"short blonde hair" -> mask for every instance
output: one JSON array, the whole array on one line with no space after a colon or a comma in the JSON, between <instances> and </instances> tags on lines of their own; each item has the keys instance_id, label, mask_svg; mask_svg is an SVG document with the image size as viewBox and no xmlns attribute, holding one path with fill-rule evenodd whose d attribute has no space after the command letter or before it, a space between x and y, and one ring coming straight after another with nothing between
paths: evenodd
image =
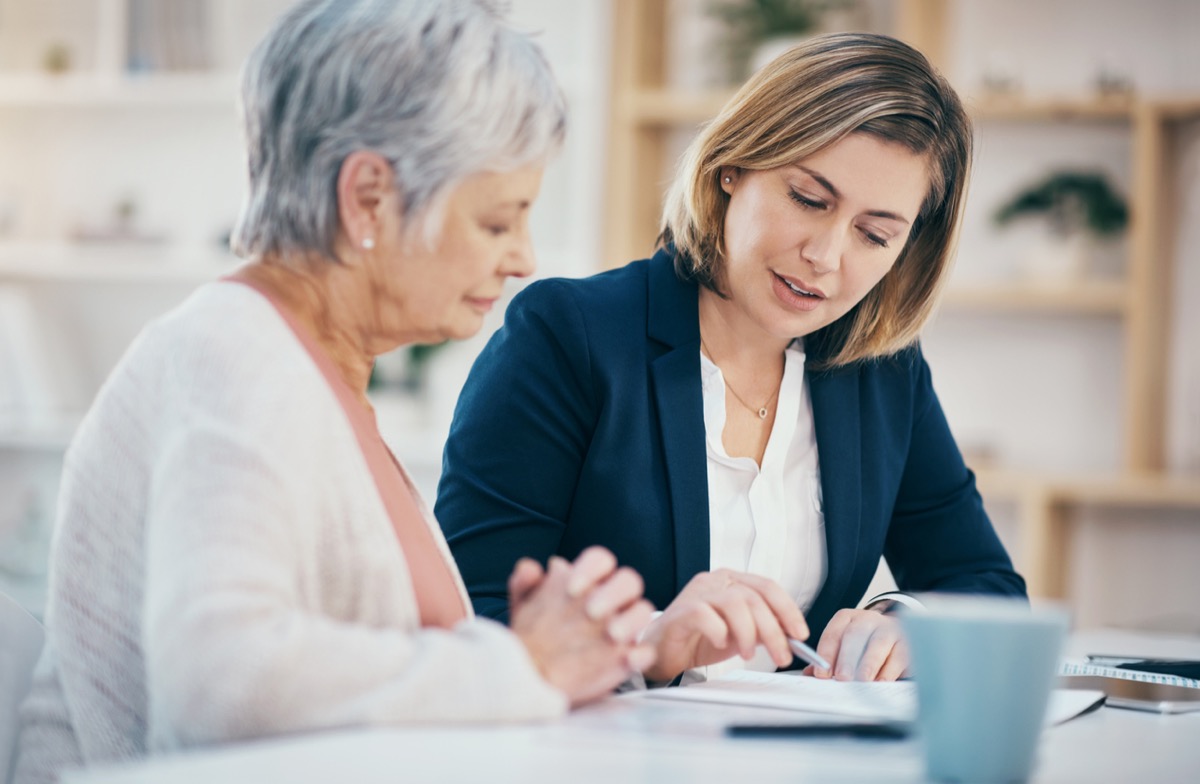
<instances>
[{"instance_id":1,"label":"short blonde hair","mask_svg":"<svg viewBox=\"0 0 1200 784\"><path fill-rule=\"evenodd\" d=\"M818 36L786 52L751 78L692 143L682 159L666 203L658 246L675 246L677 274L721 294L724 265L724 222L729 198L718 183L722 166L761 171L794 164L854 133L865 133L928 157L931 187L895 265L866 297L839 320L811 335L824 368L889 355L913 343L933 308L952 259L968 183L972 150L972 125L955 91L918 51L895 39L877 34L845 33Z\"/></svg>"}]
</instances>

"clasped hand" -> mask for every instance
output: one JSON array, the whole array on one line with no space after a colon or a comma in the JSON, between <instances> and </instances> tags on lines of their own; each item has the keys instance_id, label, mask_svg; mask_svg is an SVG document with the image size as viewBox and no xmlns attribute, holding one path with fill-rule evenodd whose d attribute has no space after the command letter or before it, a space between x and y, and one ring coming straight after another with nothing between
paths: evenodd
<instances>
[{"instance_id":1,"label":"clasped hand","mask_svg":"<svg viewBox=\"0 0 1200 784\"><path fill-rule=\"evenodd\" d=\"M751 574L724 569L697 574L658 618L651 623L642 639L655 647L656 661L643 672L649 681L668 682L687 669L713 664L737 655L750 659L759 645L764 646L777 667L787 667L794 661L787 637L805 640L810 632L801 611L784 589L771 579ZM823 678L846 680L895 680L907 670L909 656L896 619L871 610L839 610L824 631L817 650L832 666L831 671L809 666L804 672Z\"/></svg>"},{"instance_id":2,"label":"clasped hand","mask_svg":"<svg viewBox=\"0 0 1200 784\"><path fill-rule=\"evenodd\" d=\"M510 627L525 646L545 680L565 693L573 707L610 693L634 672L642 672L654 661L654 647L637 642L652 616L653 606L642 597L644 585L641 576L628 567L618 568L614 555L602 547L590 547L571 563L559 557L550 557L545 571L536 561L526 558L518 562L509 580Z\"/></svg>"}]
</instances>

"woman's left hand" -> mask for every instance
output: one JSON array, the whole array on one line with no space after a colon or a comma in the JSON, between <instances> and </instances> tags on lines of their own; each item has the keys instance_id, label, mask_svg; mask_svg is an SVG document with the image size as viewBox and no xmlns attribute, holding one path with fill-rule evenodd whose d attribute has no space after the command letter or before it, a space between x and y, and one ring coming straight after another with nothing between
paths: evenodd
<instances>
[{"instance_id":1,"label":"woman's left hand","mask_svg":"<svg viewBox=\"0 0 1200 784\"><path fill-rule=\"evenodd\" d=\"M910 651L896 617L873 610L844 609L837 612L826 627L816 648L817 652L832 665L832 671L810 665L803 672L826 679L869 681L894 681L906 674L910 664Z\"/></svg>"},{"instance_id":2,"label":"woman's left hand","mask_svg":"<svg viewBox=\"0 0 1200 784\"><path fill-rule=\"evenodd\" d=\"M612 553L601 547L589 547L572 563L552 555L545 570L531 558L519 561L510 578L511 631L520 639L544 679L565 694L574 707L609 693L633 672L640 672L654 663L654 648L637 640L651 619L652 605L642 597L643 581L634 570L619 566Z\"/></svg>"}]
</instances>

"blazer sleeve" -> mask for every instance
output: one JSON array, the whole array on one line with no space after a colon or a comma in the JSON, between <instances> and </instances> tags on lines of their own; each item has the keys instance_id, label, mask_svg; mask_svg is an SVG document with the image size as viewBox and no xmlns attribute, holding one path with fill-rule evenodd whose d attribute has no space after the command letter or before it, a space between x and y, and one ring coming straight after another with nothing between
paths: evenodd
<instances>
[{"instance_id":1,"label":"blazer sleeve","mask_svg":"<svg viewBox=\"0 0 1200 784\"><path fill-rule=\"evenodd\" d=\"M913 413L911 438L885 546L885 555L899 587L906 591L934 591L1025 596L1025 581L1017 574L986 513L972 473L965 465L933 388L929 366L919 350L914 350L911 364Z\"/></svg>"},{"instance_id":2,"label":"blazer sleeve","mask_svg":"<svg viewBox=\"0 0 1200 784\"><path fill-rule=\"evenodd\" d=\"M587 331L582 312L562 282L549 280L532 283L510 304L503 327L495 334L477 359L459 397L444 454L435 510L478 615L508 621L507 580L517 560L525 555L545 562L559 548L596 420Z\"/></svg>"}]
</instances>

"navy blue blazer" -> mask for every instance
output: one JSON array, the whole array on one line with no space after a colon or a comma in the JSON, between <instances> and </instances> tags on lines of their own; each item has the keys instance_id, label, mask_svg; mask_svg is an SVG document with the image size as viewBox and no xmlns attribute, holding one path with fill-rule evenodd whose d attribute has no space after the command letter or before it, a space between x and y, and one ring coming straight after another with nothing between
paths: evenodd
<instances>
[{"instance_id":1,"label":"navy blue blazer","mask_svg":"<svg viewBox=\"0 0 1200 784\"><path fill-rule=\"evenodd\" d=\"M477 359L459 399L445 451L435 510L478 614L507 621L506 580L522 555L544 562L555 553L571 559L590 545L603 545L644 577L646 598L664 608L696 573L710 569L706 442L702 406L697 285L677 278L671 254L662 250L653 258L580 280L552 279L533 283L515 297L500 328ZM1024 595L1025 589L984 510L973 478L951 436L920 349L915 346L883 360L867 361L826 372L807 371L815 423L827 541L827 578L806 618L816 641L834 612L859 603L883 554L902 590ZM820 340L805 340L810 360Z\"/></svg>"}]
</instances>

